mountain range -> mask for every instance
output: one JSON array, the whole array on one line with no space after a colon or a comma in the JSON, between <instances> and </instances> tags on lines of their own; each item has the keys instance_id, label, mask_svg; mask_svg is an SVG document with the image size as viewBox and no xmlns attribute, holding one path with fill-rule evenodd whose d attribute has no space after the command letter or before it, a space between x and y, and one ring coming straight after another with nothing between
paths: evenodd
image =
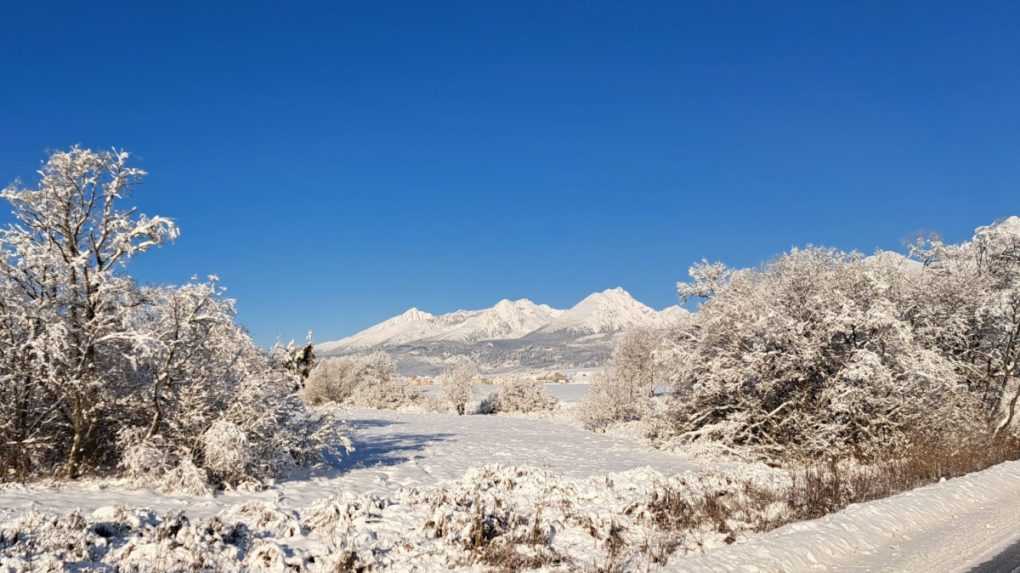
<instances>
[{"instance_id":1,"label":"mountain range","mask_svg":"<svg viewBox=\"0 0 1020 573\"><path fill-rule=\"evenodd\" d=\"M452 356L470 355L490 370L521 369L563 369L598 366L608 357L615 337L633 327L663 328L688 316L687 310L675 305L658 312L635 299L620 287L590 294L568 310L558 309L526 299L498 301L493 307L477 310L461 310L439 315L413 308L345 338L315 345L320 356L341 355L382 349L394 355L403 372L414 373L433 371Z\"/></svg>"},{"instance_id":2,"label":"mountain range","mask_svg":"<svg viewBox=\"0 0 1020 573\"><path fill-rule=\"evenodd\" d=\"M687 315L687 310L675 305L658 312L636 300L624 289L618 287L589 295L568 310L556 309L544 304L537 304L528 299L509 300L503 299L492 307L478 310L458 310L450 313L437 315L413 307L402 313L340 340L320 343L315 347L318 352L325 354L429 342L446 342L476 343L482 341L520 339L533 335L564 335L576 337L618 333L634 327L662 327Z\"/></svg>"}]
</instances>

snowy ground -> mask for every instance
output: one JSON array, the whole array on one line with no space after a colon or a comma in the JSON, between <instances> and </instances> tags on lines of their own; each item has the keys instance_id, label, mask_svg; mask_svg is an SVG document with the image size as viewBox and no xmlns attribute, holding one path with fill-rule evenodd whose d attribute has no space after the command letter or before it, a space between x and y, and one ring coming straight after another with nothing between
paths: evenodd
<instances>
[{"instance_id":1,"label":"snowy ground","mask_svg":"<svg viewBox=\"0 0 1020 573\"><path fill-rule=\"evenodd\" d=\"M300 509L323 497L339 493L388 493L404 487L428 486L443 480L460 479L469 468L487 464L503 464L538 467L571 478L583 478L648 466L667 475L693 469L694 465L685 458L648 448L627 439L594 433L551 419L510 416L470 416L363 409L350 409L349 416L356 433L354 442L356 451L336 468L300 479L289 480L266 492L251 494L226 494L212 499L187 496L168 496L148 490L124 489L114 482L88 482L51 489L15 486L0 490L0 508L7 511L31 509L63 512L77 507L87 511L114 504L144 506L159 510L183 509L199 516L215 513L226 506L256 499L279 501L284 508Z\"/></svg>"},{"instance_id":2,"label":"snowy ground","mask_svg":"<svg viewBox=\"0 0 1020 573\"><path fill-rule=\"evenodd\" d=\"M378 529L370 545L389 548L390 556L403 552L402 563L419 563L421 571L447 567L449 557L435 549L435 533L423 536L420 527L435 510L456 524L467 523L475 509L462 509L486 495L505 496L524 512L535 498L571 500L579 507L560 516L560 550L584 557L591 542L568 523L581 512L590 510L596 527L611 526L625 508L640 503L650 488L676 474L714 469L681 456L655 451L625 438L587 432L562 419L515 416L466 416L357 409L348 412L356 433L357 452L332 469L280 483L267 491L247 494L231 493L211 498L162 495L149 490L127 488L119 482L88 482L61 487L9 486L0 490L0 527L29 512L64 513L79 507L86 516L97 509L106 516L110 506L147 507L159 512L182 511L193 518L251 513L247 502L256 501L310 523L323 520L322 499L345 509L371 499L390 499L372 517L344 525L344 535ZM703 555L672 557L668 569L680 571L962 571L994 557L1020 538L1020 461L876 502L858 505L817 521L794 524L723 547L716 541L705 545L714 549ZM331 547L339 534L331 530L310 543L303 538L280 541L282 547ZM472 470L486 464L538 468L534 470ZM411 541L420 555L397 546ZM446 536L456 535L456 528L447 528ZM506 475L516 476L507 487Z\"/></svg>"}]
</instances>

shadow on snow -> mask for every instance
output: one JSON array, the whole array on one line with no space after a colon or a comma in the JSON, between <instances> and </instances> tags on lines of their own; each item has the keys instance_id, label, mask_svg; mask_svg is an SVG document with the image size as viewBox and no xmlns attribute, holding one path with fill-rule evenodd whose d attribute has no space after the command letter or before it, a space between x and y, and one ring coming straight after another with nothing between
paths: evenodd
<instances>
[{"instance_id":1,"label":"shadow on snow","mask_svg":"<svg viewBox=\"0 0 1020 573\"><path fill-rule=\"evenodd\" d=\"M455 436L450 433L406 433L396 432L383 435L373 435L362 438L357 432L369 429L400 425L404 422L375 419L352 419L347 422L355 433L352 439L355 451L343 456L339 459L333 458L318 467L290 476L287 481L300 480L311 478L332 478L355 469L375 468L399 465L415 459L423 458L422 452L431 444L445 442Z\"/></svg>"}]
</instances>

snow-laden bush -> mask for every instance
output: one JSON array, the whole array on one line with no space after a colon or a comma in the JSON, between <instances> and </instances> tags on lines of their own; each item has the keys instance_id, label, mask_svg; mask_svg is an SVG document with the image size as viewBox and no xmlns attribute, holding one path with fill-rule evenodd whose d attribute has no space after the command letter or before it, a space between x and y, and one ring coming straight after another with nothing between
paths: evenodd
<instances>
[{"instance_id":1,"label":"snow-laden bush","mask_svg":"<svg viewBox=\"0 0 1020 573\"><path fill-rule=\"evenodd\" d=\"M247 380L239 387L234 400L223 413L222 418L236 425L246 435L249 451L249 463L244 470L245 481L259 483L280 476L297 467L310 465L323 461L331 462L345 455L352 449L346 422L340 418L335 410L309 411L299 394L293 391L293 379L284 373L271 373L261 377Z\"/></svg>"},{"instance_id":2,"label":"snow-laden bush","mask_svg":"<svg viewBox=\"0 0 1020 573\"><path fill-rule=\"evenodd\" d=\"M461 359L446 368L437 379L441 398L447 405L461 415L465 415L467 403L472 400L472 386L478 382L479 376L478 367L473 361L466 359Z\"/></svg>"},{"instance_id":3,"label":"snow-laden bush","mask_svg":"<svg viewBox=\"0 0 1020 573\"><path fill-rule=\"evenodd\" d=\"M39 184L29 189L16 183L2 190L0 196L11 204L16 223L0 231L0 396L0 480L59 473L72 478L89 471L120 466L133 479L168 468L180 469L181 481L191 482L207 471L264 481L287 467L319 458L311 453L318 436L338 428L318 426L296 395L301 377L276 364L237 323L234 306L214 276L175 287L139 287L124 270L133 257L177 238L178 227L167 218L145 216L119 205L145 172L128 166L127 152L98 152L77 148L52 154L40 172ZM231 469L221 458L218 468L205 467L203 436L224 416L245 435L255 461ZM294 365L308 365L312 357L308 355Z\"/></svg>"},{"instance_id":4,"label":"snow-laden bush","mask_svg":"<svg viewBox=\"0 0 1020 573\"><path fill-rule=\"evenodd\" d=\"M322 361L312 370L306 383L304 393L306 401L314 405L330 402L340 404L385 409L394 409L414 404L420 400L421 392L405 380L398 376L394 362L388 355L382 352L376 352L369 355L326 359Z\"/></svg>"},{"instance_id":5,"label":"snow-laden bush","mask_svg":"<svg viewBox=\"0 0 1020 573\"><path fill-rule=\"evenodd\" d=\"M768 456L826 456L846 454L867 457L902 446L920 432L944 436L971 432L977 412L974 397L962 382L952 358L932 349L934 341L918 335L913 328L910 302L914 268L899 258L866 257L829 249L811 248L791 251L759 269L720 273L713 265L711 273L698 266L691 270L696 283L681 286L681 292L711 293L692 322L672 337L678 341L667 364L675 389L670 416L678 438L683 441L714 440L733 446L749 446Z\"/></svg>"},{"instance_id":6,"label":"snow-laden bush","mask_svg":"<svg viewBox=\"0 0 1020 573\"><path fill-rule=\"evenodd\" d=\"M14 542L0 549L0 558L7 571L61 571L65 570L161 572L170 573L199 572L223 572L328 571L317 566L305 550L285 546L288 531L278 526L282 512L253 503L226 511L212 518L191 520L182 513L160 515L142 510L133 511L115 507L101 508L86 516L76 512L58 516L30 513L4 524L0 529L0 535Z\"/></svg>"},{"instance_id":7,"label":"snow-laden bush","mask_svg":"<svg viewBox=\"0 0 1020 573\"><path fill-rule=\"evenodd\" d=\"M122 453L120 462L120 466L126 477L138 485L147 486L163 478L174 465L174 457L163 441L161 436L146 437L146 431L141 428L125 428L119 435L119 447Z\"/></svg>"},{"instance_id":8,"label":"snow-laden bush","mask_svg":"<svg viewBox=\"0 0 1020 573\"><path fill-rule=\"evenodd\" d=\"M331 358L320 361L311 371L305 385L304 396L307 402L313 405L318 405L331 402L341 404L348 402L352 395L355 387L359 381L358 376L357 360L350 358Z\"/></svg>"},{"instance_id":9,"label":"snow-laden bush","mask_svg":"<svg viewBox=\"0 0 1020 573\"><path fill-rule=\"evenodd\" d=\"M486 400L480 409L481 413L527 413L552 410L556 408L557 400L548 393L543 383L527 379L519 378L498 385L496 392Z\"/></svg>"},{"instance_id":10,"label":"snow-laden bush","mask_svg":"<svg viewBox=\"0 0 1020 573\"><path fill-rule=\"evenodd\" d=\"M615 347L606 373L596 376L585 398L579 406L577 415L588 429L601 430L615 423L638 420L650 412L656 381L656 351L661 339L661 334L651 330L637 328L626 332Z\"/></svg>"},{"instance_id":11,"label":"snow-laden bush","mask_svg":"<svg viewBox=\"0 0 1020 573\"><path fill-rule=\"evenodd\" d=\"M213 491L208 474L205 469L196 465L189 456L181 456L174 467L169 470L157 483L158 489L164 493L194 495L211 495Z\"/></svg>"},{"instance_id":12,"label":"snow-laden bush","mask_svg":"<svg viewBox=\"0 0 1020 573\"><path fill-rule=\"evenodd\" d=\"M214 473L222 480L229 483L237 483L245 477L251 460L251 454L247 436L243 430L233 423L225 420L217 420L202 436L202 447L204 466L207 470Z\"/></svg>"},{"instance_id":13,"label":"snow-laden bush","mask_svg":"<svg viewBox=\"0 0 1020 573\"><path fill-rule=\"evenodd\" d=\"M18 571L211 571L220 572L287 571L298 573L350 571L536 570L546 571L653 571L662 566L682 570L684 555L703 553L798 520L817 518L850 505L886 496L912 487L981 469L1017 454L1017 442L991 456L980 450L908 451L905 456L873 466L831 461L793 470L772 469L762 464L740 464L718 471L700 471L666 475L646 467L585 478L570 478L536 467L492 465L471 468L458 478L423 487L400 487L384 495L341 492L296 511L269 500L241 501L208 518L107 506L87 513L46 514L32 511L0 519L0 569Z\"/></svg>"}]
</instances>

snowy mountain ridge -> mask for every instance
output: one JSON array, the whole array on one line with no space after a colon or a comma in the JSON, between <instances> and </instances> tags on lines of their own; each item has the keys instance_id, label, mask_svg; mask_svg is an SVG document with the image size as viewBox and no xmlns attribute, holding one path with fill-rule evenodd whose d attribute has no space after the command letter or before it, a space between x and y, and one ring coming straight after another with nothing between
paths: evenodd
<instances>
[{"instance_id":1,"label":"snowy mountain ridge","mask_svg":"<svg viewBox=\"0 0 1020 573\"><path fill-rule=\"evenodd\" d=\"M676 306L657 311L637 301L624 289L617 287L589 295L567 311L558 309L526 299L511 300L503 299L492 307L478 310L459 310L451 313L435 315L413 307L400 314L340 340L321 343L316 346L317 351L323 354L391 347L415 343L430 343L451 342L471 344L486 341L523 339L531 335L586 336L618 333L633 327L663 327L688 315L686 309Z\"/></svg>"},{"instance_id":2,"label":"snowy mountain ridge","mask_svg":"<svg viewBox=\"0 0 1020 573\"><path fill-rule=\"evenodd\" d=\"M539 328L536 332L547 333L559 332L582 335L613 333L640 326L656 327L662 323L662 317L658 312L636 300L624 289L618 287L589 295L570 309L564 312Z\"/></svg>"}]
</instances>

